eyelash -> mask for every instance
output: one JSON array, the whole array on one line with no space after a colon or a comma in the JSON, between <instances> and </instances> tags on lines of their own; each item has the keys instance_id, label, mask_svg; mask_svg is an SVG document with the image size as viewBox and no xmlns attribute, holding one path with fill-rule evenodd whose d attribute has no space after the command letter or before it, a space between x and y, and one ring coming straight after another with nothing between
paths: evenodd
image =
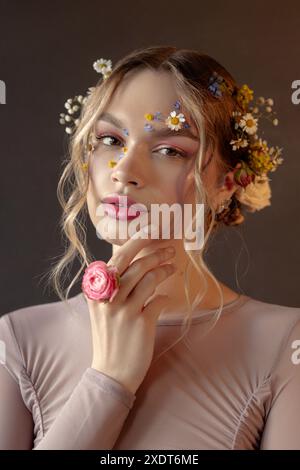
<instances>
[{"instance_id":1,"label":"eyelash","mask_svg":"<svg viewBox=\"0 0 300 470\"><path fill-rule=\"evenodd\" d=\"M176 154L176 155L170 157L173 158L184 158L186 157L185 153L178 150L172 147L163 147L158 150L166 149L171 150L172 150L177 153ZM105 135L96 136L96 139L99 141L103 141L101 140L107 137L114 139L120 142L121 142L120 140L112 135L107 134L103 134ZM171 155L164 155L166 156L170 156Z\"/></svg>"}]
</instances>

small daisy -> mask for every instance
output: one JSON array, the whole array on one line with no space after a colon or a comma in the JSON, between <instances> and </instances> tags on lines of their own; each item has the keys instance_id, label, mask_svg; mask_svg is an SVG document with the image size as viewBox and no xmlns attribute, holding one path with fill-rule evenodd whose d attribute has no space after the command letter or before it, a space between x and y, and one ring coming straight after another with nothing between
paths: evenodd
<instances>
[{"instance_id":1,"label":"small daisy","mask_svg":"<svg viewBox=\"0 0 300 470\"><path fill-rule=\"evenodd\" d=\"M230 143L232 146L232 148L234 151L240 148L243 148L248 146L248 141L246 139L242 139L240 138L236 140L231 140Z\"/></svg>"},{"instance_id":2,"label":"small daisy","mask_svg":"<svg viewBox=\"0 0 300 470\"><path fill-rule=\"evenodd\" d=\"M181 129L183 121L184 122L185 122L185 118L183 113L180 113L177 115L176 111L172 111L167 118L165 122L170 129L177 131L177 130Z\"/></svg>"},{"instance_id":3,"label":"small daisy","mask_svg":"<svg viewBox=\"0 0 300 470\"><path fill-rule=\"evenodd\" d=\"M249 134L251 135L256 133L257 129L257 119L253 118L252 114L248 113L244 115L243 114L242 118L239 123L239 127L240 127Z\"/></svg>"}]
</instances>

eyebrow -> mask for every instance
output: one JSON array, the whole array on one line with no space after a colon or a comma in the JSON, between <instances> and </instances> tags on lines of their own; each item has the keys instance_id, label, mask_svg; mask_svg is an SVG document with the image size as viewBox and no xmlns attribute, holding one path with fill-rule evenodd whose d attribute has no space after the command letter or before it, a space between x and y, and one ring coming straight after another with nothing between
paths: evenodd
<instances>
[{"instance_id":1,"label":"eyebrow","mask_svg":"<svg viewBox=\"0 0 300 470\"><path fill-rule=\"evenodd\" d=\"M160 129L153 129L150 133L160 137L172 137L180 135L180 136L187 137L195 141L199 142L199 138L192 133L188 128L182 128L177 131L175 131L167 127ZM124 129L126 127L123 122L108 112L104 112L98 117L97 122L104 121L114 125L115 126L120 129Z\"/></svg>"}]
</instances>

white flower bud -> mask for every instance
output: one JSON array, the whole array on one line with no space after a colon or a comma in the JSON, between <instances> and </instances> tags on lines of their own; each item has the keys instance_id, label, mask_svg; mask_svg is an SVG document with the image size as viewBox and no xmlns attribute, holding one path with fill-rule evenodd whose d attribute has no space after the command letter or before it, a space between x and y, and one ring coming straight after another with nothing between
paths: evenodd
<instances>
[{"instance_id":1,"label":"white flower bud","mask_svg":"<svg viewBox=\"0 0 300 470\"><path fill-rule=\"evenodd\" d=\"M65 116L65 121L70 122L72 118L68 115Z\"/></svg>"},{"instance_id":2,"label":"white flower bud","mask_svg":"<svg viewBox=\"0 0 300 470\"><path fill-rule=\"evenodd\" d=\"M71 107L70 103L66 102L64 106L65 106L66 109L70 109Z\"/></svg>"},{"instance_id":3,"label":"white flower bud","mask_svg":"<svg viewBox=\"0 0 300 470\"><path fill-rule=\"evenodd\" d=\"M271 106L275 105L274 104L274 103L273 99L270 98L266 100L266 103Z\"/></svg>"},{"instance_id":4,"label":"white flower bud","mask_svg":"<svg viewBox=\"0 0 300 470\"><path fill-rule=\"evenodd\" d=\"M272 121L274 126L277 126L279 122L277 118L276 118Z\"/></svg>"},{"instance_id":5,"label":"white flower bud","mask_svg":"<svg viewBox=\"0 0 300 470\"><path fill-rule=\"evenodd\" d=\"M271 112L272 110L273 109L269 106L267 106L266 109L267 112Z\"/></svg>"},{"instance_id":6,"label":"white flower bud","mask_svg":"<svg viewBox=\"0 0 300 470\"><path fill-rule=\"evenodd\" d=\"M71 134L72 133L72 129L70 127L66 127L65 130L66 133Z\"/></svg>"},{"instance_id":7,"label":"white flower bud","mask_svg":"<svg viewBox=\"0 0 300 470\"><path fill-rule=\"evenodd\" d=\"M61 118L60 117L59 122L60 124L64 125L65 123L65 119Z\"/></svg>"}]
</instances>

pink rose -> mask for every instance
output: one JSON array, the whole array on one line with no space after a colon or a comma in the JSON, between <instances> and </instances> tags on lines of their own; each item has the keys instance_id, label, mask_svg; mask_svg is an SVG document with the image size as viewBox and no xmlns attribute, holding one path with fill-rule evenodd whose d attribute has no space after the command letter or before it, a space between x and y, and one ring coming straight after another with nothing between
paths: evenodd
<instances>
[{"instance_id":1,"label":"pink rose","mask_svg":"<svg viewBox=\"0 0 300 470\"><path fill-rule=\"evenodd\" d=\"M82 281L82 290L90 300L108 300L111 302L117 293L119 289L120 282L120 278L117 267L112 266L108 266L105 262L101 261L95 261L90 264L86 269Z\"/></svg>"}]
</instances>

